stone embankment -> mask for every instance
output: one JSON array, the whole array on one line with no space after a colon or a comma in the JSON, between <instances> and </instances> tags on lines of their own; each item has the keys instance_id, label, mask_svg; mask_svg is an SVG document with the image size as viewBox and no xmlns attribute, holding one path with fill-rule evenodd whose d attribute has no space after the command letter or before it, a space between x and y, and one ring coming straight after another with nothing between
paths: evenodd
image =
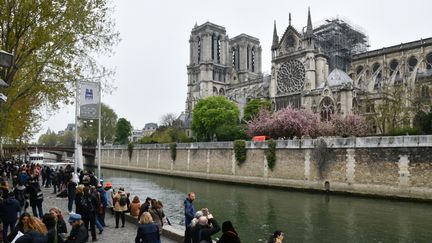
<instances>
[{"instance_id":1,"label":"stone embankment","mask_svg":"<svg viewBox=\"0 0 432 243\"><path fill-rule=\"evenodd\" d=\"M106 215L105 222L107 226L104 229L102 234L98 234L98 242L105 243L134 243L138 224L137 219L129 215L126 216L127 222L124 228L115 228L115 218L111 214L107 212ZM67 208L67 198L58 198L53 192L52 188L43 188L44 197L43 208L44 213L48 212L50 208L56 207L60 209L66 222L69 217L69 214ZM164 226L164 231L161 240L162 243L169 243L182 242L183 236L183 232L179 230L173 228L169 226ZM68 228L68 232L70 232L70 226L71 225L67 224ZM89 242L91 241L91 237L89 233ZM95 232L99 232L97 228ZM31 209L29 211L31 214Z\"/></svg>"},{"instance_id":2,"label":"stone embankment","mask_svg":"<svg viewBox=\"0 0 432 243\"><path fill-rule=\"evenodd\" d=\"M246 161L240 165L236 161L232 142L199 143L177 144L174 161L172 149L166 144L135 145L134 149L130 151L127 146L106 146L102 148L101 166L107 168L159 174L218 181L225 181L256 185L283 187L307 190L315 190L378 196L428 200L432 200L432 135L419 136L340 138L303 139L291 140L276 140L276 162L273 168L269 168L267 161L268 146L266 142L246 142L247 157Z\"/></svg>"}]
</instances>

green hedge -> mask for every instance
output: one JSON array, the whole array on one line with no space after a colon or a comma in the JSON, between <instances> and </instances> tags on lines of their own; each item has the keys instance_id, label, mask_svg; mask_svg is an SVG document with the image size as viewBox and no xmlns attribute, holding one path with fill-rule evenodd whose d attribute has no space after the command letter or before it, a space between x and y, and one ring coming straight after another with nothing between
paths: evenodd
<instances>
[{"instance_id":1,"label":"green hedge","mask_svg":"<svg viewBox=\"0 0 432 243\"><path fill-rule=\"evenodd\" d=\"M246 144L245 140L235 140L234 143L234 150L235 156L237 163L239 166L245 162L246 160L247 153L246 148Z\"/></svg>"},{"instance_id":2,"label":"green hedge","mask_svg":"<svg viewBox=\"0 0 432 243\"><path fill-rule=\"evenodd\" d=\"M276 142L272 139L271 139L267 141L268 146L268 150L266 152L266 157L268 166L272 171L274 167L276 162Z\"/></svg>"},{"instance_id":3,"label":"green hedge","mask_svg":"<svg viewBox=\"0 0 432 243\"><path fill-rule=\"evenodd\" d=\"M134 144L130 142L128 144L128 150L129 160L131 160L133 152L134 146Z\"/></svg>"},{"instance_id":4,"label":"green hedge","mask_svg":"<svg viewBox=\"0 0 432 243\"><path fill-rule=\"evenodd\" d=\"M172 161L175 161L176 159L176 148L177 144L175 143L171 143L170 145L169 143L170 153Z\"/></svg>"}]
</instances>

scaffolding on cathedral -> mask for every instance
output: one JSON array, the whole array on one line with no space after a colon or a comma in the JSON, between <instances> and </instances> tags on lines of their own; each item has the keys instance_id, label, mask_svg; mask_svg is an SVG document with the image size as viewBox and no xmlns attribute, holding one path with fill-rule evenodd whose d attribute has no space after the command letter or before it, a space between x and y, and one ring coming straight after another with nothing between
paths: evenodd
<instances>
[{"instance_id":1,"label":"scaffolding on cathedral","mask_svg":"<svg viewBox=\"0 0 432 243\"><path fill-rule=\"evenodd\" d=\"M318 41L322 51L329 57L329 69L332 70L337 68L347 72L350 67L352 55L367 51L369 47L369 42L368 37L359 27L355 27L345 20L338 18L324 20L326 21L313 30Z\"/></svg>"}]
</instances>

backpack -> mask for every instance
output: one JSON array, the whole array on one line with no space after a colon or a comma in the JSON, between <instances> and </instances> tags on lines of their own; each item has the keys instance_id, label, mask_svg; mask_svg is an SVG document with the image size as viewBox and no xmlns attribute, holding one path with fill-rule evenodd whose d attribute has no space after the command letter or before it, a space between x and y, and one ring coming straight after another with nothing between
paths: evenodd
<instances>
[{"instance_id":1,"label":"backpack","mask_svg":"<svg viewBox=\"0 0 432 243\"><path fill-rule=\"evenodd\" d=\"M126 195L121 195L119 201L119 205L121 206L125 206L127 203L127 199Z\"/></svg>"},{"instance_id":2,"label":"backpack","mask_svg":"<svg viewBox=\"0 0 432 243\"><path fill-rule=\"evenodd\" d=\"M80 201L80 205L81 209L85 214L89 213L93 213L95 210L93 203L90 196L83 196Z\"/></svg>"}]
</instances>

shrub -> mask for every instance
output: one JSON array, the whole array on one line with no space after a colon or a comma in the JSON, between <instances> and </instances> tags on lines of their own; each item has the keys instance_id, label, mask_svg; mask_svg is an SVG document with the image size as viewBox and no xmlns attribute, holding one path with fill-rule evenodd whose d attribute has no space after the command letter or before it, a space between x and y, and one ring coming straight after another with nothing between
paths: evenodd
<instances>
[{"instance_id":1,"label":"shrub","mask_svg":"<svg viewBox=\"0 0 432 243\"><path fill-rule=\"evenodd\" d=\"M218 141L232 141L242 139L246 139L247 137L246 133L241 125L222 125L216 129L215 133Z\"/></svg>"},{"instance_id":2,"label":"shrub","mask_svg":"<svg viewBox=\"0 0 432 243\"><path fill-rule=\"evenodd\" d=\"M389 131L388 135L393 136L414 135L418 135L422 133L421 132L419 128L415 127L397 127L399 128L395 128Z\"/></svg>"},{"instance_id":3,"label":"shrub","mask_svg":"<svg viewBox=\"0 0 432 243\"><path fill-rule=\"evenodd\" d=\"M239 166L245 162L246 160L247 153L246 148L246 144L245 140L235 140L234 143L234 150L235 156L237 163Z\"/></svg>"},{"instance_id":4,"label":"shrub","mask_svg":"<svg viewBox=\"0 0 432 243\"><path fill-rule=\"evenodd\" d=\"M268 146L268 150L266 151L266 155L268 167L269 167L272 171L274 167L276 162L276 142L272 139L271 139L267 141Z\"/></svg>"},{"instance_id":5,"label":"shrub","mask_svg":"<svg viewBox=\"0 0 432 243\"><path fill-rule=\"evenodd\" d=\"M170 153L172 161L175 161L176 159L176 148L177 144L175 143L171 143L170 145L169 143Z\"/></svg>"},{"instance_id":6,"label":"shrub","mask_svg":"<svg viewBox=\"0 0 432 243\"><path fill-rule=\"evenodd\" d=\"M129 160L131 160L133 152L134 146L134 144L130 142L128 144L128 150Z\"/></svg>"}]
</instances>

